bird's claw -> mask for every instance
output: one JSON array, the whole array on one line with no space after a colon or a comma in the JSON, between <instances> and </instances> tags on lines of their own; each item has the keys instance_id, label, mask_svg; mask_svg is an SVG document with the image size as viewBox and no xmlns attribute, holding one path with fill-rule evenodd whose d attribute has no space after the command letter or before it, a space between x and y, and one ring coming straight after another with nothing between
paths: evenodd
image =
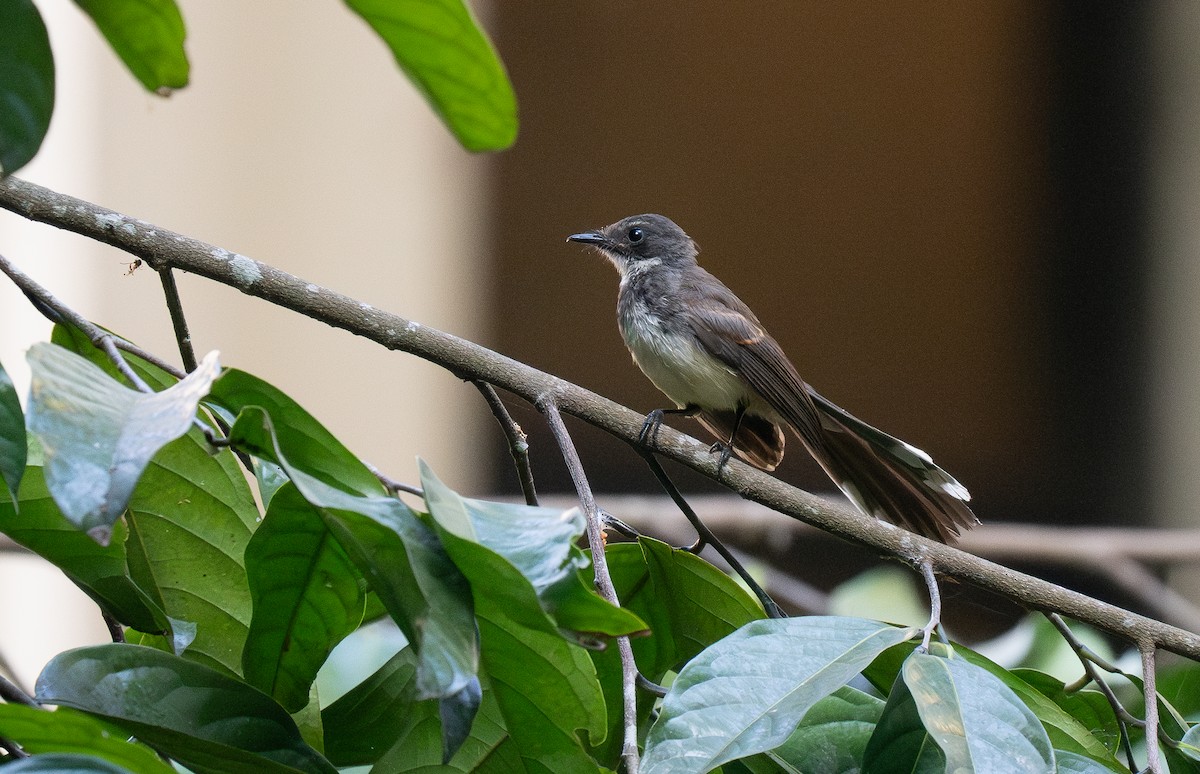
<instances>
[{"instance_id":1,"label":"bird's claw","mask_svg":"<svg viewBox=\"0 0 1200 774\"><path fill-rule=\"evenodd\" d=\"M709 450L709 454L720 452L717 471L719 476L731 458L733 453L733 446L719 441L713 444Z\"/></svg>"},{"instance_id":2,"label":"bird's claw","mask_svg":"<svg viewBox=\"0 0 1200 774\"><path fill-rule=\"evenodd\" d=\"M655 409L648 414L645 419L638 437L638 442L644 446L652 446L657 445L657 435L663 421L664 413L663 409Z\"/></svg>"}]
</instances>

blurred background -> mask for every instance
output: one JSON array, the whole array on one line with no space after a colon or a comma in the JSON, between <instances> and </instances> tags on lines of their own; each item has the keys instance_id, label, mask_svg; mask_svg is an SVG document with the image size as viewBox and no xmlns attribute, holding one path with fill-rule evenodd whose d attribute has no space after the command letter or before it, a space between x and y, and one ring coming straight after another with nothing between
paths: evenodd
<instances>
[{"instance_id":1,"label":"blurred background","mask_svg":"<svg viewBox=\"0 0 1200 774\"><path fill-rule=\"evenodd\" d=\"M644 211L668 214L701 245L701 262L753 307L810 384L856 415L927 450L971 490L984 524L1194 526L1200 494L1200 222L1200 5L1191 3L1093 4L1016 0L983 4L785 3L688 5L669 2L472 3L507 65L517 93L522 129L513 149L490 157L472 157L457 146L365 25L337 3L183 1L193 84L166 100L146 95L69 0L40 0L58 62L58 100L50 137L22 177L244 254L428 325L472 339L644 412L666 403L630 362L615 325L616 273L565 236ZM433 367L193 277L180 282L198 352L221 349L223 363L251 370L297 398L359 454L400 480L413 480L418 453L458 490L486 496L518 493L505 445L474 388ZM85 315L165 356L175 351L157 277L146 268L129 274L121 253L0 211L0 250ZM622 442L574 422L570 424L595 491L656 494L650 473ZM823 587L837 583L875 560L869 552L811 535L775 542L772 562ZM26 581L33 558L0 554L0 602L12 620L62 621L49 583ZM0 284L0 362L21 379L24 350L50 330L11 286ZM540 491L566 493L571 484L538 413L516 402L512 412L529 434ZM832 488L794 441L779 477L817 492ZM1035 573L1128 604L1102 577L1053 565ZM26 676L61 646L43 638L28 654L10 648L0 631L0 647ZM992 620L1001 604L961 589L949 600ZM678 481L687 493L717 492L711 483L680 471ZM82 599L79 617L106 634L91 605ZM1194 578L1180 573L1177 588L1188 593Z\"/></svg>"}]
</instances>

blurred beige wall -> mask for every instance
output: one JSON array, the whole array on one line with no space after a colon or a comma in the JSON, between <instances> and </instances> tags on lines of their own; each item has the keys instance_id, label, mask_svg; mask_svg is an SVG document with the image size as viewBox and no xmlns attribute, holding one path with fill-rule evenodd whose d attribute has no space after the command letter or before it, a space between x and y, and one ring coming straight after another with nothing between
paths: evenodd
<instances>
[{"instance_id":1,"label":"blurred beige wall","mask_svg":"<svg viewBox=\"0 0 1200 774\"><path fill-rule=\"evenodd\" d=\"M455 143L365 24L339 3L244 2L219 0L183 4L193 84L166 100L144 93L77 7L67 0L40 0L58 65L58 97L51 132L37 159L18 176L255 258L427 325L477 340L485 333L489 276L483 214L487 159L470 156ZM252 371L295 397L358 454L399 480L415 481L415 455L426 458L450 485L469 493L486 484L486 471L469 450L486 412L474 389L428 363L377 346L199 278L183 275L179 280L197 352L220 349L223 364ZM179 362L157 275L146 267L126 277L127 255L0 211L0 252L89 318ZM0 363L25 380L24 351L50 329L9 283L0 281ZM33 626L0 629L0 650L29 681L48 657L68 644ZM11 610L17 597L25 604L43 588L27 562L0 553L0 608ZM42 607L58 619L76 617L93 640L106 638L94 605L53 596Z\"/></svg>"}]
</instances>

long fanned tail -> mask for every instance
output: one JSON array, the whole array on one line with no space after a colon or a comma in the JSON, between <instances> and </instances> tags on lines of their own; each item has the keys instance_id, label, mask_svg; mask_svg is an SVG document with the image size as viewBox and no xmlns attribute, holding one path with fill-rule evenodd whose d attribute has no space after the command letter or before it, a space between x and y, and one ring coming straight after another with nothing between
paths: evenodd
<instances>
[{"instance_id":1,"label":"long fanned tail","mask_svg":"<svg viewBox=\"0 0 1200 774\"><path fill-rule=\"evenodd\" d=\"M820 414L824 455L814 455L850 500L865 512L896 523L911 531L944 542L950 542L964 530L980 523L967 504L971 497L966 488L933 462L928 454L863 422L810 389L809 393Z\"/></svg>"}]
</instances>

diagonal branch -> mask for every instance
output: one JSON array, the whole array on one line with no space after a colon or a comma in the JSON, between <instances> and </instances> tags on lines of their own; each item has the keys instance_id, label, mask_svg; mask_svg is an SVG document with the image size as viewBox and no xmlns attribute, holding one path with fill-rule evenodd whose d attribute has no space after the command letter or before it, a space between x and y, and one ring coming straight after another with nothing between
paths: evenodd
<instances>
[{"instance_id":1,"label":"diagonal branch","mask_svg":"<svg viewBox=\"0 0 1200 774\"><path fill-rule=\"evenodd\" d=\"M10 176L0 181L0 206L32 220L47 223L117 247L157 268L166 266L194 273L374 341L386 347L416 355L468 378L483 380L532 402L544 395L554 395L559 409L631 443L637 440L645 417L612 401L471 342L372 307L249 258ZM718 478L717 461L703 443L663 427L655 451L716 480L745 497L855 543L880 551L916 568L927 558L933 571L993 591L1033 609L1058 612L1135 642L1152 642L1159 647L1200 661L1200 636L937 543L823 500L734 460L728 463Z\"/></svg>"}]
</instances>

